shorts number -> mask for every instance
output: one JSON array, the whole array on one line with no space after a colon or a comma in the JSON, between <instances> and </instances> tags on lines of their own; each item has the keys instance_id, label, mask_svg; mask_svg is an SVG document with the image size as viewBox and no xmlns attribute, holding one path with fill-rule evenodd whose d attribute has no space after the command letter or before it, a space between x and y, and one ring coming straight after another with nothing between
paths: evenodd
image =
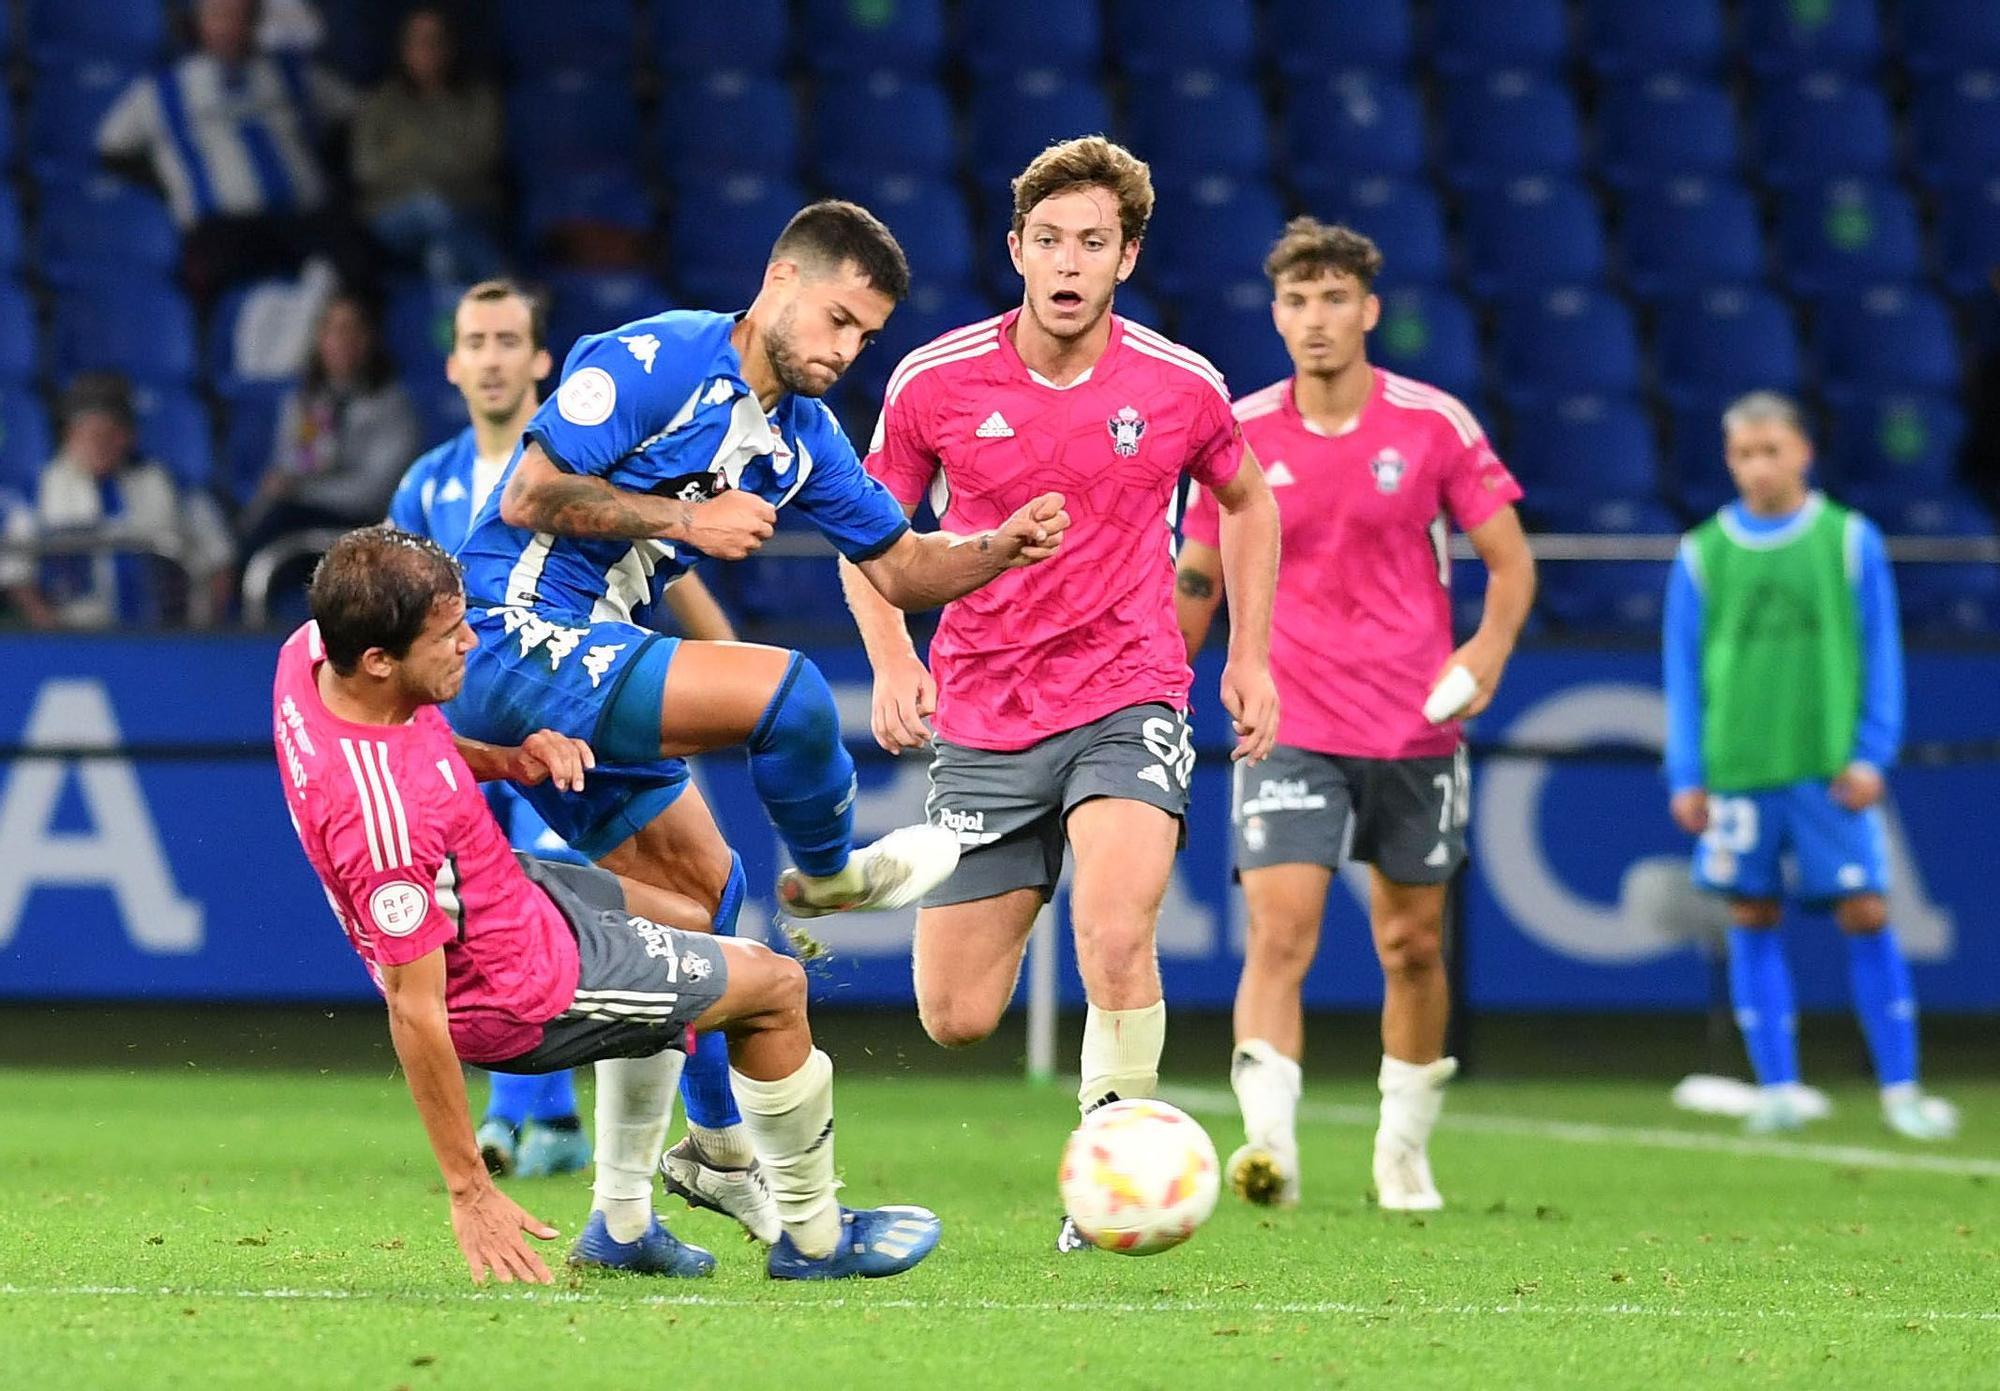
<instances>
[{"instance_id":1,"label":"shorts number","mask_svg":"<svg viewBox=\"0 0 2000 1391\"><path fill-rule=\"evenodd\" d=\"M1737 854L1747 853L1755 849L1759 840L1759 805L1749 798L1731 797L1711 797L1709 801L1709 826L1701 840L1709 847Z\"/></svg>"},{"instance_id":2,"label":"shorts number","mask_svg":"<svg viewBox=\"0 0 2000 1391\"><path fill-rule=\"evenodd\" d=\"M1440 836L1449 833L1453 828L1465 826L1469 819L1469 766L1466 751L1462 747L1455 753L1452 771L1434 775L1432 781L1438 790L1440 799L1438 830Z\"/></svg>"},{"instance_id":3,"label":"shorts number","mask_svg":"<svg viewBox=\"0 0 2000 1391\"><path fill-rule=\"evenodd\" d=\"M1162 717L1149 717L1141 728L1142 738L1148 750L1176 780L1184 790L1189 787L1195 759L1190 730L1186 722Z\"/></svg>"}]
</instances>

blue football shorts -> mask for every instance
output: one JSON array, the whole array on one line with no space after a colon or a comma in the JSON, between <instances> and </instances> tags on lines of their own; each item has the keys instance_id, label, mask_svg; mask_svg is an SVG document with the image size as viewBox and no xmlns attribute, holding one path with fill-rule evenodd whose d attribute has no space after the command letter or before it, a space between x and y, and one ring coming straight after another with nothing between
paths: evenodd
<instances>
[{"instance_id":1,"label":"blue football shorts","mask_svg":"<svg viewBox=\"0 0 2000 1391\"><path fill-rule=\"evenodd\" d=\"M1710 826L1700 839L1694 858L1694 880L1700 887L1748 899L1790 897L1815 904L1867 893L1887 893L1889 881L1886 828L1880 806L1853 813L1834 800L1828 781L1806 781L1779 788L1748 792L1710 794Z\"/></svg>"}]
</instances>

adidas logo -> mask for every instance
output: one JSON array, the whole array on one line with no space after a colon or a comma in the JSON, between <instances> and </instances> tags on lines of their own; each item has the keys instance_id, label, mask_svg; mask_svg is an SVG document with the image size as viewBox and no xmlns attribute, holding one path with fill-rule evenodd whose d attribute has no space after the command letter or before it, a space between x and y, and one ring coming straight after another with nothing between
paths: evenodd
<instances>
[{"instance_id":1,"label":"adidas logo","mask_svg":"<svg viewBox=\"0 0 2000 1391\"><path fill-rule=\"evenodd\" d=\"M1015 433L997 409L991 414L976 428L975 435L979 438L1013 438Z\"/></svg>"},{"instance_id":2,"label":"adidas logo","mask_svg":"<svg viewBox=\"0 0 2000 1391\"><path fill-rule=\"evenodd\" d=\"M1269 486L1276 487L1295 484L1296 479L1285 463L1279 459L1265 468L1265 477Z\"/></svg>"}]
</instances>

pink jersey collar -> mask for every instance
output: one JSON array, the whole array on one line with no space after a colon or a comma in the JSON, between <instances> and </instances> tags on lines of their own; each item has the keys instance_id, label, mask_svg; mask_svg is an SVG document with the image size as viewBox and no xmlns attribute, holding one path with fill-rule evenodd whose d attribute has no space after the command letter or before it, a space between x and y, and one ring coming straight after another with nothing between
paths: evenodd
<instances>
[{"instance_id":1,"label":"pink jersey collar","mask_svg":"<svg viewBox=\"0 0 2000 1391\"><path fill-rule=\"evenodd\" d=\"M1347 429L1335 435L1329 435L1319 429L1304 417L1297 403L1296 395L1297 379L1295 375L1287 379L1282 394L1281 412L1292 426L1316 438L1339 439L1358 433L1378 406L1385 391L1387 373L1379 367L1370 364L1371 377L1370 390L1362 408Z\"/></svg>"},{"instance_id":2,"label":"pink jersey collar","mask_svg":"<svg viewBox=\"0 0 2000 1391\"><path fill-rule=\"evenodd\" d=\"M1001 316L998 338L1000 352L1012 375L1025 382L1053 391L1069 391L1098 379L1098 374L1106 369L1122 345L1125 334L1125 320L1114 312L1110 314L1112 328L1105 347L1099 358L1075 381L1066 386L1056 386L1026 366L1013 341L1012 328L1024 310L1017 306Z\"/></svg>"}]
</instances>

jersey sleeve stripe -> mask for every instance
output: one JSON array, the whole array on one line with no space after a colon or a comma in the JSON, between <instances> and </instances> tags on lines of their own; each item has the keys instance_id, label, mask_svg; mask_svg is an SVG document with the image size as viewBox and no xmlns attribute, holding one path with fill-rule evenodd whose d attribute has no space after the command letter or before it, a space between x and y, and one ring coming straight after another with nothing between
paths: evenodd
<instances>
[{"instance_id":1,"label":"jersey sleeve stripe","mask_svg":"<svg viewBox=\"0 0 2000 1391\"><path fill-rule=\"evenodd\" d=\"M956 352L933 358L913 365L907 361L898 378L892 380L885 395L884 409L894 405L902 392L916 378L932 368L960 361L970 360L999 350L997 334L991 338L979 341Z\"/></svg>"},{"instance_id":2,"label":"jersey sleeve stripe","mask_svg":"<svg viewBox=\"0 0 2000 1391\"><path fill-rule=\"evenodd\" d=\"M375 756L383 786L387 794L396 833L396 842L402 866L412 865L414 860L409 836L407 819L390 763L387 743L374 744Z\"/></svg>"},{"instance_id":3,"label":"jersey sleeve stripe","mask_svg":"<svg viewBox=\"0 0 2000 1391\"><path fill-rule=\"evenodd\" d=\"M909 352L891 373L890 388L894 388L898 379L930 359L942 356L990 336L997 337L1000 315L944 334Z\"/></svg>"},{"instance_id":4,"label":"jersey sleeve stripe","mask_svg":"<svg viewBox=\"0 0 2000 1391\"><path fill-rule=\"evenodd\" d=\"M1468 446L1475 444L1484 436L1483 430L1467 408L1454 397L1437 389L1391 376L1384 383L1384 395L1391 403L1407 409L1432 411L1443 416L1452 423L1462 443Z\"/></svg>"},{"instance_id":5,"label":"jersey sleeve stripe","mask_svg":"<svg viewBox=\"0 0 2000 1391\"><path fill-rule=\"evenodd\" d=\"M360 743L356 750L369 790L376 828L382 847L383 869L396 868L406 863L399 852L388 802L368 744Z\"/></svg>"},{"instance_id":6,"label":"jersey sleeve stripe","mask_svg":"<svg viewBox=\"0 0 2000 1391\"><path fill-rule=\"evenodd\" d=\"M1205 357L1193 350L1141 325L1127 321L1127 341L1145 344L1182 362L1193 370L1212 379L1227 399L1226 383L1222 373Z\"/></svg>"},{"instance_id":7,"label":"jersey sleeve stripe","mask_svg":"<svg viewBox=\"0 0 2000 1391\"><path fill-rule=\"evenodd\" d=\"M1201 380L1220 395L1225 403L1229 400L1225 384L1219 376L1206 372L1185 360L1128 336L1126 343L1133 351L1180 368Z\"/></svg>"},{"instance_id":8,"label":"jersey sleeve stripe","mask_svg":"<svg viewBox=\"0 0 2000 1391\"><path fill-rule=\"evenodd\" d=\"M1250 394L1236 401L1232 407L1235 417L1240 421L1255 419L1282 409L1285 399L1285 391L1291 381L1287 378Z\"/></svg>"},{"instance_id":9,"label":"jersey sleeve stripe","mask_svg":"<svg viewBox=\"0 0 2000 1391\"><path fill-rule=\"evenodd\" d=\"M369 790L351 741L342 737L339 742L355 786L357 804L360 810L365 834L374 870L379 871L384 868L384 860L377 832Z\"/></svg>"}]
</instances>

